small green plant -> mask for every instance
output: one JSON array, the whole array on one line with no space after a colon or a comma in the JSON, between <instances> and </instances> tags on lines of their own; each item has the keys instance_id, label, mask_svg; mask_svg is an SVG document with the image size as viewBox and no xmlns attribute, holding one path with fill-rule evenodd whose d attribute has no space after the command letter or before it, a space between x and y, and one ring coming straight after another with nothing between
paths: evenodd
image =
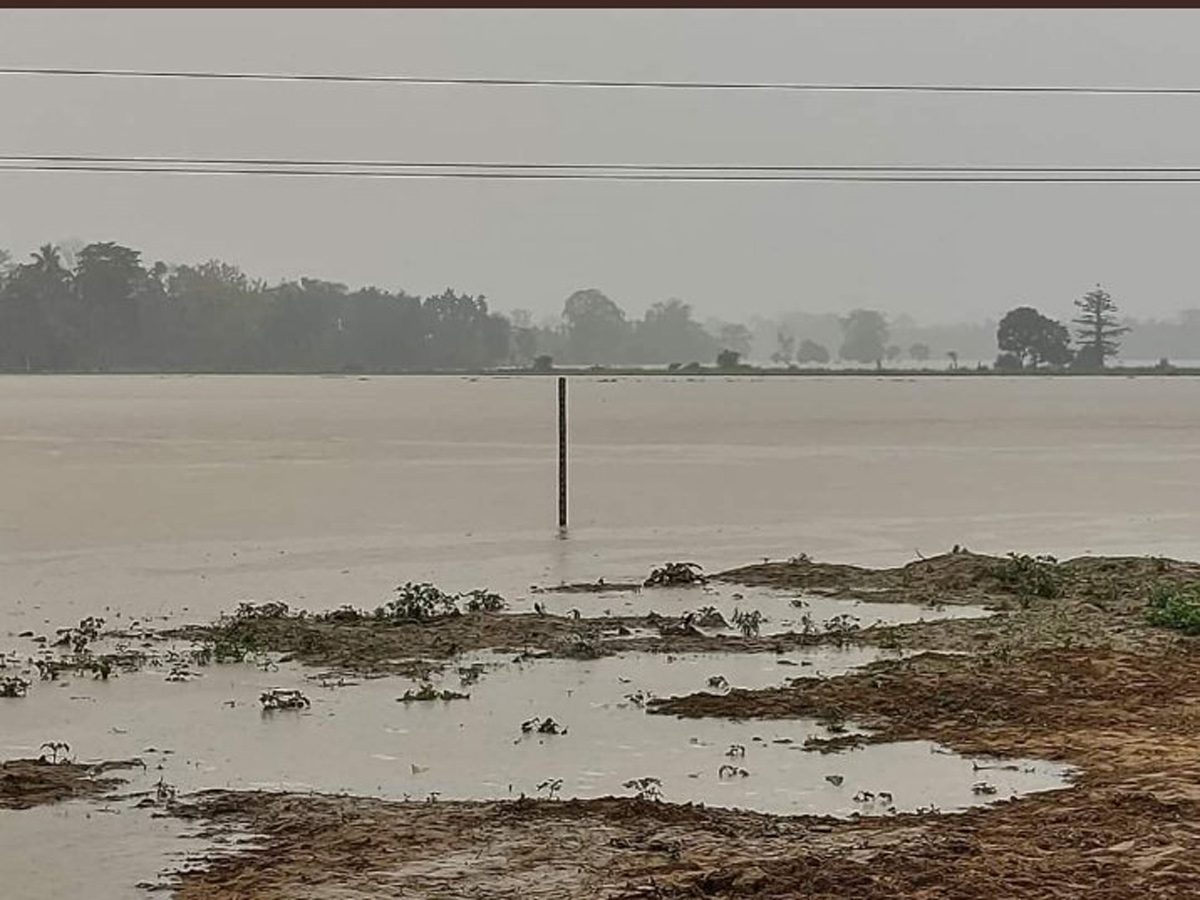
<instances>
[{"instance_id":1,"label":"small green plant","mask_svg":"<svg viewBox=\"0 0 1200 900\"><path fill-rule=\"evenodd\" d=\"M8 676L0 680L0 698L16 698L25 697L30 686L30 682L27 680L18 676Z\"/></svg>"},{"instance_id":2,"label":"small green plant","mask_svg":"<svg viewBox=\"0 0 1200 900\"><path fill-rule=\"evenodd\" d=\"M49 750L50 754L50 759L46 760L45 754L42 754L41 759L54 764L69 762L69 758L65 755L70 752L70 747L68 743L57 741L51 741L42 743L40 750Z\"/></svg>"},{"instance_id":3,"label":"small green plant","mask_svg":"<svg viewBox=\"0 0 1200 900\"><path fill-rule=\"evenodd\" d=\"M474 663L469 665L458 667L457 670L461 686L465 687L477 683L483 675L485 671L485 666L481 663Z\"/></svg>"},{"instance_id":4,"label":"small green plant","mask_svg":"<svg viewBox=\"0 0 1200 900\"><path fill-rule=\"evenodd\" d=\"M540 793L546 791L549 800L557 799L557 795L562 786L563 782L563 778L556 778L554 779L547 779L538 784L536 789Z\"/></svg>"},{"instance_id":5,"label":"small green plant","mask_svg":"<svg viewBox=\"0 0 1200 900\"><path fill-rule=\"evenodd\" d=\"M839 614L826 621L823 626L825 633L842 640L860 629L859 618L848 614Z\"/></svg>"},{"instance_id":6,"label":"small green plant","mask_svg":"<svg viewBox=\"0 0 1200 900\"><path fill-rule=\"evenodd\" d=\"M462 699L469 699L469 695L449 690L437 690L430 683L426 682L416 691L408 688L399 700L404 703L413 702L426 702L439 700L448 701Z\"/></svg>"},{"instance_id":7,"label":"small green plant","mask_svg":"<svg viewBox=\"0 0 1200 900\"><path fill-rule=\"evenodd\" d=\"M174 802L177 792L177 788L165 781L165 777L161 776L155 787L155 794L157 802L165 805L169 805Z\"/></svg>"},{"instance_id":8,"label":"small green plant","mask_svg":"<svg viewBox=\"0 0 1200 900\"><path fill-rule=\"evenodd\" d=\"M745 638L757 637L760 632L761 624L765 619L759 610L752 610L746 613L736 609L732 617L732 622Z\"/></svg>"},{"instance_id":9,"label":"small green plant","mask_svg":"<svg viewBox=\"0 0 1200 900\"><path fill-rule=\"evenodd\" d=\"M653 699L653 694L639 688L636 692L625 695L625 699L637 708L644 709L649 702Z\"/></svg>"},{"instance_id":10,"label":"small green plant","mask_svg":"<svg viewBox=\"0 0 1200 900\"><path fill-rule=\"evenodd\" d=\"M94 678L98 680L108 680L111 676L113 672L113 661L107 656L99 656L89 661L88 666L92 672Z\"/></svg>"},{"instance_id":11,"label":"small green plant","mask_svg":"<svg viewBox=\"0 0 1200 900\"><path fill-rule=\"evenodd\" d=\"M489 612L499 612L505 609L507 604L503 597L497 593L481 589L475 589L462 596L466 598L465 608L468 613Z\"/></svg>"},{"instance_id":12,"label":"small green plant","mask_svg":"<svg viewBox=\"0 0 1200 900\"><path fill-rule=\"evenodd\" d=\"M642 777L624 782L623 786L627 789L633 790L637 799L641 800L658 801L662 800L661 780L656 777Z\"/></svg>"},{"instance_id":13,"label":"small green plant","mask_svg":"<svg viewBox=\"0 0 1200 900\"><path fill-rule=\"evenodd\" d=\"M701 627L710 628L724 628L729 626L724 617L717 608L710 605L701 608L697 611L693 620L694 624Z\"/></svg>"},{"instance_id":14,"label":"small green plant","mask_svg":"<svg viewBox=\"0 0 1200 900\"><path fill-rule=\"evenodd\" d=\"M253 633L243 633L232 631L221 631L216 633L210 642L193 652L191 659L199 665L206 665L212 662L221 663L243 663L258 650L257 641Z\"/></svg>"},{"instance_id":15,"label":"small green plant","mask_svg":"<svg viewBox=\"0 0 1200 900\"><path fill-rule=\"evenodd\" d=\"M65 664L57 660L41 658L33 659L33 664L38 671L40 679L46 681L57 680L58 676L64 668Z\"/></svg>"},{"instance_id":16,"label":"small green plant","mask_svg":"<svg viewBox=\"0 0 1200 900\"><path fill-rule=\"evenodd\" d=\"M521 730L523 734L532 734L563 735L567 734L567 728L559 724L552 718L541 719L540 717L536 717L527 720L521 724Z\"/></svg>"},{"instance_id":17,"label":"small green plant","mask_svg":"<svg viewBox=\"0 0 1200 900\"><path fill-rule=\"evenodd\" d=\"M1062 593L1062 586L1058 575L1056 558L1049 555L1032 556L1010 552L1007 560L996 565L993 570L993 574L1005 587L1022 596L1030 597L1034 596L1049 599L1058 598Z\"/></svg>"},{"instance_id":18,"label":"small green plant","mask_svg":"<svg viewBox=\"0 0 1200 900\"><path fill-rule=\"evenodd\" d=\"M1200 635L1200 583L1179 585L1164 583L1156 583L1150 590L1147 612L1147 620L1152 625L1169 628L1191 635Z\"/></svg>"},{"instance_id":19,"label":"small green plant","mask_svg":"<svg viewBox=\"0 0 1200 900\"><path fill-rule=\"evenodd\" d=\"M105 620L99 617L89 616L80 621L78 627L58 629L58 638L53 642L53 646L70 647L75 654L81 654L85 652L89 643L97 639L104 624Z\"/></svg>"}]
</instances>

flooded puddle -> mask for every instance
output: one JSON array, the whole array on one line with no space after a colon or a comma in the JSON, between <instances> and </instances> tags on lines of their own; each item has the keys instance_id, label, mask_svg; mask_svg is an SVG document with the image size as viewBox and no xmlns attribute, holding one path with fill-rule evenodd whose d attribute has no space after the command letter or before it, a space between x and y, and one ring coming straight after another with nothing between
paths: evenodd
<instances>
[{"instance_id":1,"label":"flooded puddle","mask_svg":"<svg viewBox=\"0 0 1200 900\"><path fill-rule=\"evenodd\" d=\"M514 663L510 655L476 654L461 661L484 666L479 681L464 686L453 670L433 686L468 693L469 700L399 702L417 684L400 678L375 679L341 687L323 687L296 666L267 672L247 665L210 666L190 681L166 683L161 669L125 675L107 682L76 678L36 684L28 699L6 702L0 752L6 757L35 755L43 740L67 741L80 758L143 757L151 771L183 792L204 788L315 790L400 798L488 799L555 794L564 798L632 794L629 781L658 778L663 799L780 813L863 814L934 807L950 810L1019 793L1064 786L1064 767L1025 761L1013 768L977 771L972 762L923 742L872 746L833 756L801 751L806 738L830 736L825 727L808 720L746 722L648 715L642 707L649 697L725 688L708 686L711 677L733 686L764 687L803 674L833 675L878 657L877 651L820 649L786 654L660 656L632 654L586 662L545 659ZM307 709L263 712L258 695L269 688L301 689L312 702ZM565 733L538 734L537 725L551 718ZM892 796L887 802L855 800L860 791ZM982 797L972 790L984 781L996 790Z\"/></svg>"},{"instance_id":2,"label":"flooded puddle","mask_svg":"<svg viewBox=\"0 0 1200 900\"><path fill-rule=\"evenodd\" d=\"M143 887L169 882L162 874L187 868L201 854L219 846L197 837L194 828L176 819L152 817L150 810L135 808L130 801L100 802L81 800L17 811L0 811L0 833L6 851L0 855L0 882L5 900L65 900L70 897L91 900L145 900L149 895ZM148 777L140 777L134 780L143 783Z\"/></svg>"}]
</instances>

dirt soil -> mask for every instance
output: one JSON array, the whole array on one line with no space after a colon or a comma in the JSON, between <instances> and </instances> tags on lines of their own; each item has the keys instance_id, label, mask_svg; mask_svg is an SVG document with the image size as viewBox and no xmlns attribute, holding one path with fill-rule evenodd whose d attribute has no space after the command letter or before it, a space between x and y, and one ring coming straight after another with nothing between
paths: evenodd
<instances>
[{"instance_id":1,"label":"dirt soil","mask_svg":"<svg viewBox=\"0 0 1200 900\"><path fill-rule=\"evenodd\" d=\"M929 650L829 679L799 679L784 687L669 698L651 704L653 714L747 718L814 717L873 728L865 740L929 739L966 754L1059 759L1079 768L1073 787L949 815L930 813L842 820L771 816L633 799L483 803L400 803L361 798L214 792L175 806L176 814L208 821L213 828L247 827L262 836L259 848L183 876L180 900L328 900L387 896L589 898L677 897L910 898L925 900L1135 900L1200 896L1200 642L1145 624L1146 593L1153 582L1200 581L1200 565L1157 559L1082 559L1033 567L962 552L879 571L798 561L747 567L718 576L728 580L883 599L984 603L1009 611L996 619L932 623L873 631L876 638ZM853 740L815 749L854 752Z\"/></svg>"},{"instance_id":2,"label":"dirt soil","mask_svg":"<svg viewBox=\"0 0 1200 900\"><path fill-rule=\"evenodd\" d=\"M33 759L16 759L0 762L0 808L25 809L64 800L98 796L106 793L125 781L118 777L104 777L104 773L117 769L130 768L141 765L140 761L115 761L89 765L66 762L52 763L41 758Z\"/></svg>"}]
</instances>

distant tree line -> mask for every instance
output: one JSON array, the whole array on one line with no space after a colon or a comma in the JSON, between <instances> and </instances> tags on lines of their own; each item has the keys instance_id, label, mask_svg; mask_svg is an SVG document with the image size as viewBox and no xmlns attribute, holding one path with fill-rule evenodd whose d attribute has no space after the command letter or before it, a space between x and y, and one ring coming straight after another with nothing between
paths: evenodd
<instances>
[{"instance_id":1,"label":"distant tree line","mask_svg":"<svg viewBox=\"0 0 1200 900\"><path fill-rule=\"evenodd\" d=\"M919 326L904 315L890 321L880 310L859 308L843 316L797 312L745 324L714 320L698 323L689 304L676 298L655 303L636 319L598 288L579 290L567 297L560 315L537 322L523 309L504 315L490 309L485 297L450 290L424 297L373 287L356 288L308 277L270 285L216 259L196 265L146 264L138 251L110 241L73 247L46 244L23 262L0 250L0 371L181 371L204 372L476 370L510 365L548 370L557 364L580 366L663 365L677 369L711 365L735 370L753 359L785 367L829 365L834 359L875 369L904 361L923 366L933 359L957 369L960 359L981 360L988 340L999 346L998 369L1101 368L1119 352L1133 320L1118 320L1116 302L1099 286L1076 301L1075 332L1031 306L1015 307L1000 322L974 326ZM1190 310L1174 322L1139 323L1129 343L1146 359L1149 339L1188 359L1200 345L1200 311Z\"/></svg>"},{"instance_id":2,"label":"distant tree line","mask_svg":"<svg viewBox=\"0 0 1200 900\"><path fill-rule=\"evenodd\" d=\"M145 264L139 251L111 242L97 242L71 252L47 243L22 263L0 250L0 369L7 371L180 371L207 372L468 370L505 366L687 364L712 364L723 350L739 359L750 352L752 336L743 325L723 323L709 329L694 320L690 306L677 298L653 304L641 319L630 319L622 308L596 288L574 292L566 301L561 318L535 326L529 313L517 310L508 316L490 310L486 298L449 290L425 298L370 286L353 290L342 284L307 277L271 285L249 276L235 266L215 260L195 265Z\"/></svg>"},{"instance_id":3,"label":"distant tree line","mask_svg":"<svg viewBox=\"0 0 1200 900\"><path fill-rule=\"evenodd\" d=\"M480 368L501 364L509 358L511 326L506 318L489 311L485 298L449 291L423 298L369 287L352 291L343 285L306 277L269 286L218 260L192 266L144 265L139 252L110 241L86 245L68 262L53 245L43 245L28 262L6 265L0 275L0 367L12 371L309 371Z\"/></svg>"}]
</instances>

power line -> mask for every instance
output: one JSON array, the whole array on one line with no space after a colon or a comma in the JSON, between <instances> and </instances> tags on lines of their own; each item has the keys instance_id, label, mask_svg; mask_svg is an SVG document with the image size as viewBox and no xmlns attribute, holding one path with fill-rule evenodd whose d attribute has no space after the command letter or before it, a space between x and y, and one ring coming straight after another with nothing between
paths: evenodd
<instances>
[{"instance_id":1,"label":"power line","mask_svg":"<svg viewBox=\"0 0 1200 900\"><path fill-rule=\"evenodd\" d=\"M156 79L399 85L422 86L519 87L662 90L775 91L821 93L1008 94L1113 95L1144 96L1148 95L1177 96L1200 95L1200 87L1148 87L1057 85L983 85L896 83L830 83L723 81L556 79L388 75L279 73L274 72L99 69L54 67L0 67L0 76L61 77L87 77L121 79Z\"/></svg>"},{"instance_id":2,"label":"power line","mask_svg":"<svg viewBox=\"0 0 1200 900\"><path fill-rule=\"evenodd\" d=\"M1113 175L1188 174L1200 173L1200 166L1029 166L982 165L776 164L758 164L564 163L493 161L458 161L346 160L248 157L238 158L139 155L134 156L0 154L0 163L60 164L66 167L95 164L129 166L282 167L420 170L459 170L463 172L508 171L592 172L677 173L878 173L1019 175L1024 174L1109 174Z\"/></svg>"},{"instance_id":3,"label":"power line","mask_svg":"<svg viewBox=\"0 0 1200 900\"><path fill-rule=\"evenodd\" d=\"M224 167L176 165L151 166L141 165L22 163L0 163L0 172L45 173L169 174L413 179L438 180L563 181L696 182L938 183L945 184L1200 184L1200 174L1172 176L1156 175L1012 175L887 173L873 174L824 174L805 172L752 173L658 172L628 172L426 171L383 169L360 169L241 166Z\"/></svg>"}]
</instances>

